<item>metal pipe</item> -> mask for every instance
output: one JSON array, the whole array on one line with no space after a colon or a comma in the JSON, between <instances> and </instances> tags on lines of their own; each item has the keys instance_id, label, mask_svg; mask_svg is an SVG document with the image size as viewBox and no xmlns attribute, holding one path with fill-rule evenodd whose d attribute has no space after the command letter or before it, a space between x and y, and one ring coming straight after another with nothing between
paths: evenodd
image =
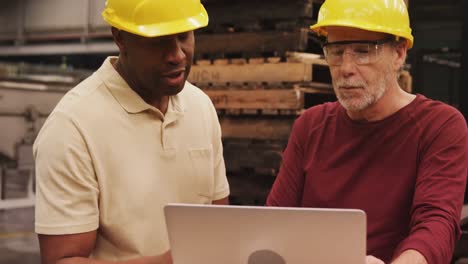
<instances>
[{"instance_id":1,"label":"metal pipe","mask_svg":"<svg viewBox=\"0 0 468 264\"><path fill-rule=\"evenodd\" d=\"M21 117L23 118L27 115L23 112L24 113L12 112L1 112L0 110L0 117Z\"/></svg>"},{"instance_id":2,"label":"metal pipe","mask_svg":"<svg viewBox=\"0 0 468 264\"><path fill-rule=\"evenodd\" d=\"M45 41L64 40L79 39L83 37L83 33L78 32L76 33L58 33L52 34L44 33L40 34L36 33L30 33L24 36L25 39L32 41ZM87 39L89 40L95 38L102 38L113 37L109 29L108 33L107 31L97 32L88 32L87 35ZM10 36L6 35L8 36L0 36L0 41L10 41L15 40L15 36L11 35Z\"/></svg>"},{"instance_id":3,"label":"metal pipe","mask_svg":"<svg viewBox=\"0 0 468 264\"><path fill-rule=\"evenodd\" d=\"M0 110L0 117L18 117L25 118L29 116L30 116L30 114L26 112L11 112ZM37 117L38 116L40 118L45 118L49 116L51 114L38 113Z\"/></svg>"},{"instance_id":4,"label":"metal pipe","mask_svg":"<svg viewBox=\"0 0 468 264\"><path fill-rule=\"evenodd\" d=\"M50 44L34 45L30 45L11 47L8 46L4 47L0 47L0 56L13 56L36 55L52 55L75 54L109 54L118 54L118 49L114 42L95 43L69 44Z\"/></svg>"},{"instance_id":5,"label":"metal pipe","mask_svg":"<svg viewBox=\"0 0 468 264\"><path fill-rule=\"evenodd\" d=\"M85 43L88 39L90 24L91 23L90 18L90 11L91 13L90 6L90 0L85 0L84 6L85 12L83 30L83 34L81 38L81 43Z\"/></svg>"},{"instance_id":6,"label":"metal pipe","mask_svg":"<svg viewBox=\"0 0 468 264\"><path fill-rule=\"evenodd\" d=\"M24 43L24 39L25 15L25 0L19 0L18 3L18 11L19 13L17 17L17 33L15 41L16 46L17 45L23 45Z\"/></svg>"}]
</instances>

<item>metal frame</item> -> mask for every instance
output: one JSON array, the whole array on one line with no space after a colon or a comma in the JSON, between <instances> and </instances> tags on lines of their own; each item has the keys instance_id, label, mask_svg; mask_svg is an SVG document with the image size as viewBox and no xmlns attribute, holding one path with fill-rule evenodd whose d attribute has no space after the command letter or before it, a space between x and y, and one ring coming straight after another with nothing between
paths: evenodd
<instances>
[{"instance_id":1,"label":"metal frame","mask_svg":"<svg viewBox=\"0 0 468 264\"><path fill-rule=\"evenodd\" d=\"M118 53L118 47L112 42L106 42L102 43L91 43L69 44L50 44L34 45L14 46L10 46L0 47L0 56L10 56L41 55L72 54L85 54Z\"/></svg>"}]
</instances>

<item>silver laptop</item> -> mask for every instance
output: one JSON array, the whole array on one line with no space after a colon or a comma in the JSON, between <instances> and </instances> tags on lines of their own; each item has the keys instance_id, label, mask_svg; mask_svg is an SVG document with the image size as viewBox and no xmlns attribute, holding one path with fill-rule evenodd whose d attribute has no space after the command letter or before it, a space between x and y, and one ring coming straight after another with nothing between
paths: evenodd
<instances>
[{"instance_id":1,"label":"silver laptop","mask_svg":"<svg viewBox=\"0 0 468 264\"><path fill-rule=\"evenodd\" d=\"M322 264L361 264L365 263L366 245L366 215L362 210L339 209L299 208L273 207L239 206L196 205L189 204L169 204L164 208L169 238L174 264L309 264L315 263Z\"/></svg>"}]
</instances>

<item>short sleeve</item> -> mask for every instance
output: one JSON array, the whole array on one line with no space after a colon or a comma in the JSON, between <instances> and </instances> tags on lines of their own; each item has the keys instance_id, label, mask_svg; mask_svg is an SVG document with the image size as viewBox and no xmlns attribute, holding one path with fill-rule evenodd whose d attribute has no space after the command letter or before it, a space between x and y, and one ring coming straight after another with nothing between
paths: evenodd
<instances>
[{"instance_id":1,"label":"short sleeve","mask_svg":"<svg viewBox=\"0 0 468 264\"><path fill-rule=\"evenodd\" d=\"M96 230L99 225L99 210L98 205L99 189L93 166L93 162L82 134L78 125L68 116L60 112L55 112L48 119L41 130L33 146L36 169L36 194L35 227L36 232L40 234L58 235L80 233Z\"/></svg>"}]
</instances>

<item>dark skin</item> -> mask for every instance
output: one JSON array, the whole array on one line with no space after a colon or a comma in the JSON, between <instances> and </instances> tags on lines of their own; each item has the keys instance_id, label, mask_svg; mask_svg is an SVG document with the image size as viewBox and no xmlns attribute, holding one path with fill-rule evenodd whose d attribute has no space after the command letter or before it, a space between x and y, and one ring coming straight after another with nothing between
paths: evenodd
<instances>
[{"instance_id":1,"label":"dark skin","mask_svg":"<svg viewBox=\"0 0 468 264\"><path fill-rule=\"evenodd\" d=\"M143 37L112 28L112 32L114 41L119 47L120 53L119 59L115 62L114 66L119 73L134 91L138 93L148 104L152 105L165 113L167 109L169 97L178 93L182 90L185 82L189 74L193 59L195 41L193 31L184 32L177 34L165 36L150 38Z\"/></svg>"},{"instance_id":2,"label":"dark skin","mask_svg":"<svg viewBox=\"0 0 468 264\"><path fill-rule=\"evenodd\" d=\"M194 36L192 31L162 37L148 38L142 37L118 30L113 27L112 31L115 43L119 46L120 54L119 59L114 63L114 67L134 91L140 95L147 103L154 106L164 114L167 110L169 97L180 92L183 88L191 67L194 49ZM160 256L149 256L120 262L97 260L88 258L95 246L98 230L91 232L67 235L38 235L40 246L42 264L172 264L172 258L169 250ZM228 197L211 202L220 205L225 205L229 204Z\"/></svg>"},{"instance_id":3,"label":"dark skin","mask_svg":"<svg viewBox=\"0 0 468 264\"><path fill-rule=\"evenodd\" d=\"M161 255L143 257L126 261L117 262L111 261L96 260L88 258L95 246L97 234L97 230L89 232L77 234L65 235L38 235L39 240L42 264L172 264L172 258L169 250ZM229 205L228 197L219 200L213 201L213 204L222 205Z\"/></svg>"}]
</instances>

